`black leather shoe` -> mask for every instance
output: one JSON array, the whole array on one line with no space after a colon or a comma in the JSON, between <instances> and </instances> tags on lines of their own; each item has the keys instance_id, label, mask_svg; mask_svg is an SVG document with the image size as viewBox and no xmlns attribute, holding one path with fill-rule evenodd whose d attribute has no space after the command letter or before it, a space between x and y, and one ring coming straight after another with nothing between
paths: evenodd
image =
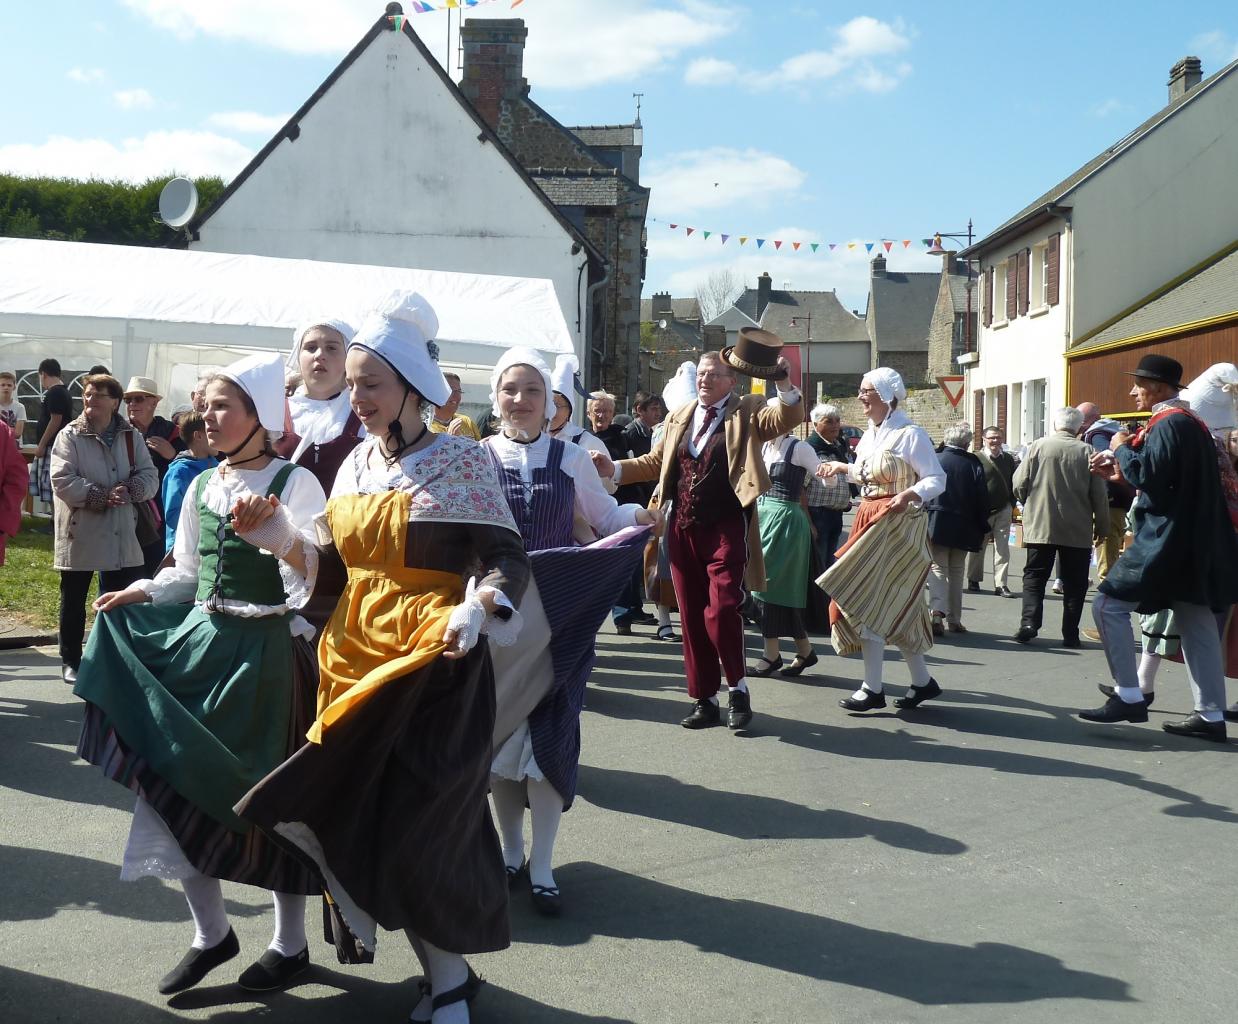
<instances>
[{"instance_id":1,"label":"black leather shoe","mask_svg":"<svg viewBox=\"0 0 1238 1024\"><path fill-rule=\"evenodd\" d=\"M1222 743L1227 742L1227 732L1225 722L1208 722L1201 717L1198 712L1194 712L1185 719L1163 722L1162 726L1163 730L1175 735L1196 737Z\"/></svg>"},{"instance_id":2,"label":"black leather shoe","mask_svg":"<svg viewBox=\"0 0 1238 1024\"><path fill-rule=\"evenodd\" d=\"M1069 649L1082 649L1082 643L1078 635L1071 637L1064 637L1062 643L1062 647Z\"/></svg>"},{"instance_id":3,"label":"black leather shoe","mask_svg":"<svg viewBox=\"0 0 1238 1024\"><path fill-rule=\"evenodd\" d=\"M781 655L772 662L763 657L755 668L747 668L747 675L764 678L772 676L776 672L782 669L783 663Z\"/></svg>"},{"instance_id":4,"label":"black leather shoe","mask_svg":"<svg viewBox=\"0 0 1238 1024\"><path fill-rule=\"evenodd\" d=\"M810 651L808 655L804 656L797 654L794 660L780 672L783 677L792 677L800 675L805 669L818 663L818 656L815 651Z\"/></svg>"},{"instance_id":5,"label":"black leather shoe","mask_svg":"<svg viewBox=\"0 0 1238 1024\"><path fill-rule=\"evenodd\" d=\"M615 634L622 636L628 636L632 635L632 630L631 623L627 622L614 622Z\"/></svg>"},{"instance_id":6,"label":"black leather shoe","mask_svg":"<svg viewBox=\"0 0 1238 1024\"><path fill-rule=\"evenodd\" d=\"M1028 643L1038 635L1038 631L1029 627L1021 627L1012 638L1017 642L1024 644Z\"/></svg>"},{"instance_id":7,"label":"black leather shoe","mask_svg":"<svg viewBox=\"0 0 1238 1024\"><path fill-rule=\"evenodd\" d=\"M1098 684L1098 690L1107 697L1112 697L1116 696L1116 691L1113 686L1106 684ZM1155 692L1146 692L1143 696L1146 707L1150 708L1154 702L1155 696ZM1238 720L1238 715L1235 719Z\"/></svg>"},{"instance_id":8,"label":"black leather shoe","mask_svg":"<svg viewBox=\"0 0 1238 1024\"><path fill-rule=\"evenodd\" d=\"M257 961L244 971L238 980L238 986L249 991L270 991L284 988L291 980L306 971L310 965L308 947L295 956L284 956L273 950L266 950Z\"/></svg>"},{"instance_id":9,"label":"black leather shoe","mask_svg":"<svg viewBox=\"0 0 1238 1024\"><path fill-rule=\"evenodd\" d=\"M159 982L158 990L161 994L170 995L186 990L198 984L210 971L231 959L239 954L239 942L231 927L226 937L214 946L204 949L191 948L177 965Z\"/></svg>"},{"instance_id":10,"label":"black leather shoe","mask_svg":"<svg viewBox=\"0 0 1238 1024\"><path fill-rule=\"evenodd\" d=\"M861 701L851 696L839 700L839 706L847 711L856 712L864 712L887 707L884 692L876 693L864 689L865 696Z\"/></svg>"},{"instance_id":11,"label":"black leather shoe","mask_svg":"<svg viewBox=\"0 0 1238 1024\"><path fill-rule=\"evenodd\" d=\"M685 729L702 729L720 725L721 721L720 709L718 705L707 699L695 701L691 714L680 722Z\"/></svg>"},{"instance_id":12,"label":"black leather shoe","mask_svg":"<svg viewBox=\"0 0 1238 1024\"><path fill-rule=\"evenodd\" d=\"M969 581L966 588L968 593L981 593L981 584L978 582L973 582Z\"/></svg>"},{"instance_id":13,"label":"black leather shoe","mask_svg":"<svg viewBox=\"0 0 1238 1024\"><path fill-rule=\"evenodd\" d=\"M738 730L746 728L752 720L750 693L739 689L730 690L728 704L728 728L732 730Z\"/></svg>"},{"instance_id":14,"label":"black leather shoe","mask_svg":"<svg viewBox=\"0 0 1238 1024\"><path fill-rule=\"evenodd\" d=\"M1004 586L995 588L995 596L999 596L1005 598L1010 598L1014 596L1008 587Z\"/></svg>"},{"instance_id":15,"label":"black leather shoe","mask_svg":"<svg viewBox=\"0 0 1238 1024\"><path fill-rule=\"evenodd\" d=\"M66 664L62 665L62 679L65 684L70 685L75 685L78 678L78 670L76 667Z\"/></svg>"},{"instance_id":16,"label":"black leather shoe","mask_svg":"<svg viewBox=\"0 0 1238 1024\"><path fill-rule=\"evenodd\" d=\"M518 867L505 866L509 889L513 888L520 883L520 881L528 877L528 862L526 857Z\"/></svg>"},{"instance_id":17,"label":"black leather shoe","mask_svg":"<svg viewBox=\"0 0 1238 1024\"><path fill-rule=\"evenodd\" d=\"M909 695L893 700L894 707L901 709L914 709L924 702L942 695L942 690L935 680L931 678L924 687L912 687Z\"/></svg>"},{"instance_id":18,"label":"black leather shoe","mask_svg":"<svg viewBox=\"0 0 1238 1024\"><path fill-rule=\"evenodd\" d=\"M1088 721L1107 723L1125 722L1142 723L1148 720L1147 701L1128 703L1115 695L1110 697L1102 707L1078 712L1078 717Z\"/></svg>"},{"instance_id":19,"label":"black leather shoe","mask_svg":"<svg viewBox=\"0 0 1238 1024\"><path fill-rule=\"evenodd\" d=\"M531 888L531 900L536 911L543 916L554 917L560 917L562 909L562 903L560 891L557 887L547 887L534 884ZM440 1006L437 999L434 1007Z\"/></svg>"},{"instance_id":20,"label":"black leather shoe","mask_svg":"<svg viewBox=\"0 0 1238 1024\"><path fill-rule=\"evenodd\" d=\"M632 624L637 625L650 626L659 624L657 618L650 613L640 612L632 616Z\"/></svg>"}]
</instances>

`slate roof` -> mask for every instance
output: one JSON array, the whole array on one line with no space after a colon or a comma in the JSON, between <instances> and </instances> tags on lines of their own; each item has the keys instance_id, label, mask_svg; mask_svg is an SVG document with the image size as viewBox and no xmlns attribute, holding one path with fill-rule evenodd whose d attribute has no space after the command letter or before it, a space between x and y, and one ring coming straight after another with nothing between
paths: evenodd
<instances>
[{"instance_id":1,"label":"slate roof","mask_svg":"<svg viewBox=\"0 0 1238 1024\"><path fill-rule=\"evenodd\" d=\"M1060 204L1081 184L1111 161L1136 144L1145 136L1187 104L1195 100L1217 82L1234 71L1238 64L1237 60L1232 62L1147 119L1136 128L1068 176L976 243L962 252L960 256L964 257L982 252L1012 228L1024 221L1029 220L1049 206Z\"/></svg>"},{"instance_id":2,"label":"slate roof","mask_svg":"<svg viewBox=\"0 0 1238 1024\"><path fill-rule=\"evenodd\" d=\"M683 320L699 320L701 315L698 301L693 297L688 298L671 298L671 315L674 319ZM641 299L640 308L640 321L650 322L653 320L653 302L651 298Z\"/></svg>"},{"instance_id":3,"label":"slate roof","mask_svg":"<svg viewBox=\"0 0 1238 1024\"><path fill-rule=\"evenodd\" d=\"M609 126L584 126L568 127L568 131L574 134L588 146L601 146L605 147L628 146L636 145L634 138L637 125L611 125Z\"/></svg>"},{"instance_id":4,"label":"slate roof","mask_svg":"<svg viewBox=\"0 0 1238 1024\"><path fill-rule=\"evenodd\" d=\"M949 285L954 313L967 313L967 294L966 289L967 275L951 274L949 278ZM972 304L972 313L976 313L978 309L979 297L973 289ZM973 285L978 288L978 279L973 277Z\"/></svg>"},{"instance_id":5,"label":"slate roof","mask_svg":"<svg viewBox=\"0 0 1238 1024\"><path fill-rule=\"evenodd\" d=\"M885 277L875 276L871 278L867 325L869 334L879 352L927 352L930 326L940 288L940 274L928 272L896 272L887 270Z\"/></svg>"},{"instance_id":6,"label":"slate roof","mask_svg":"<svg viewBox=\"0 0 1238 1024\"><path fill-rule=\"evenodd\" d=\"M1238 292L1234 284L1238 279L1238 242L1230 251L1185 280L1163 291L1124 317L1070 349L1070 356L1131 338L1168 331L1188 324L1229 314L1238 317Z\"/></svg>"},{"instance_id":7,"label":"slate roof","mask_svg":"<svg viewBox=\"0 0 1238 1024\"><path fill-rule=\"evenodd\" d=\"M869 341L864 320L845 308L834 291L808 291L772 289L766 307L757 310L758 289L747 287L733 305L740 312L763 328L777 334L787 343L802 343L807 341L810 315L813 343ZM789 326L793 317L801 318L795 327Z\"/></svg>"},{"instance_id":8,"label":"slate roof","mask_svg":"<svg viewBox=\"0 0 1238 1024\"><path fill-rule=\"evenodd\" d=\"M538 167L528 169L532 180L556 206L616 206L621 198L620 182L616 174L612 173L607 175L567 170L552 171Z\"/></svg>"}]
</instances>

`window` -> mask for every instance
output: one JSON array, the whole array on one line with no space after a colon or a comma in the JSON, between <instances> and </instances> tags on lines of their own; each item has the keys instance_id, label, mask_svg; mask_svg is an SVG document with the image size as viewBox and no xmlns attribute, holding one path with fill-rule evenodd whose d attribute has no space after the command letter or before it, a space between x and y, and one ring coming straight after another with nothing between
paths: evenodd
<instances>
[{"instance_id":1,"label":"window","mask_svg":"<svg viewBox=\"0 0 1238 1024\"><path fill-rule=\"evenodd\" d=\"M995 322L1003 324L1007 321L1006 311L1007 277L1007 265L1005 261L995 266L993 276L993 301L992 308Z\"/></svg>"},{"instance_id":2,"label":"window","mask_svg":"<svg viewBox=\"0 0 1238 1024\"><path fill-rule=\"evenodd\" d=\"M1049 291L1049 261L1048 246L1046 242L1033 248L1031 258L1031 282L1030 293L1032 309L1044 309L1048 307Z\"/></svg>"}]
</instances>

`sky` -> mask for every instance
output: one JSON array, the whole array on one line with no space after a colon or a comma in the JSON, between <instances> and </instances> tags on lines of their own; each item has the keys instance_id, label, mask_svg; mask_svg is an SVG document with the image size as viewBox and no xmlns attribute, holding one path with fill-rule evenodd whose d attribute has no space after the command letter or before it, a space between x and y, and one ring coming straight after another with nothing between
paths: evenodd
<instances>
[{"instance_id":1,"label":"sky","mask_svg":"<svg viewBox=\"0 0 1238 1024\"><path fill-rule=\"evenodd\" d=\"M1045 2L1038 4L788 2L759 4L708 0L522 0L488 0L465 17L524 17L529 30L525 67L533 98L566 125L631 123L639 91L644 138L641 183L652 187L646 289L691 296L713 271L728 269L748 286L766 269L779 287L836 290L848 309L865 307L869 258L863 243L891 240L890 270L935 271L941 266L919 241L937 231L985 234L1166 104L1169 67L1188 54L1200 56L1207 76L1238 57L1238 6L1230 0L1201 0L1167 10L1160 0ZM386 5L375 0L3 0L5 99L0 106L0 172L141 180L167 173L235 175L358 40ZM412 15L412 24L441 59L448 59L447 12Z\"/></svg>"}]
</instances>

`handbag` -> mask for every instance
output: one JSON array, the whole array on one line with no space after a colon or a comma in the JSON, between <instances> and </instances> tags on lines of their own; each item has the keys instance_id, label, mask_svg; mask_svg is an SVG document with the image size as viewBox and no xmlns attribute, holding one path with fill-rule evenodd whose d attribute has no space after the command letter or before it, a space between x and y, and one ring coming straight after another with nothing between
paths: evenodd
<instances>
[{"instance_id":1,"label":"handbag","mask_svg":"<svg viewBox=\"0 0 1238 1024\"><path fill-rule=\"evenodd\" d=\"M823 480L814 476L815 483L820 486L821 501L813 503L821 507L835 511L844 511L850 507L851 497L851 489L846 475L840 474Z\"/></svg>"},{"instance_id":2,"label":"handbag","mask_svg":"<svg viewBox=\"0 0 1238 1024\"><path fill-rule=\"evenodd\" d=\"M159 507L152 498L133 502L135 517L135 534L139 545L145 548L163 539L163 526L162 517ZM136 474L136 470L132 429L125 431L126 446L130 464L130 479Z\"/></svg>"}]
</instances>

